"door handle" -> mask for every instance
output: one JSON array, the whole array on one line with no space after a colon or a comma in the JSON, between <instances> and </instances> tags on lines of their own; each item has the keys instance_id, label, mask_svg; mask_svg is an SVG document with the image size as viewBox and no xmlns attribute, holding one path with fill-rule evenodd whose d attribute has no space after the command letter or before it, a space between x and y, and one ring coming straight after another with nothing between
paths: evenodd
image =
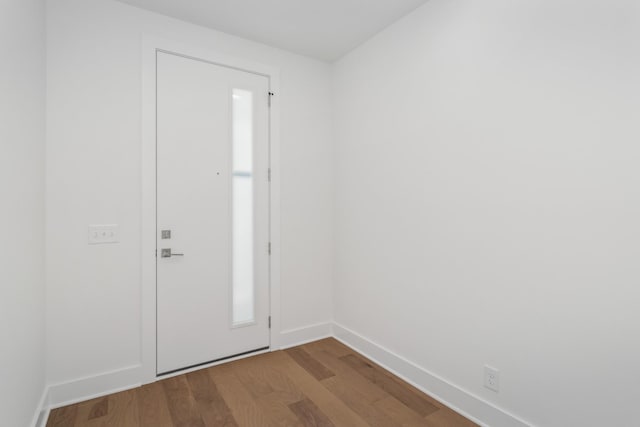
<instances>
[{"instance_id":1,"label":"door handle","mask_svg":"<svg viewBox=\"0 0 640 427\"><path fill-rule=\"evenodd\" d=\"M174 256L184 256L184 254L178 253L172 253L172 250L169 248L165 249L161 249L161 257L164 258L170 258Z\"/></svg>"}]
</instances>

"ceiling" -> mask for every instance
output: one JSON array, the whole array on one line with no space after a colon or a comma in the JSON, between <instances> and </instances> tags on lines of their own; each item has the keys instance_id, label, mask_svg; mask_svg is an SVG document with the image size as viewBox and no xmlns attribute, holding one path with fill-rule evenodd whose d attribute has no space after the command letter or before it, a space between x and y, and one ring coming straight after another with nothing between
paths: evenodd
<instances>
[{"instance_id":1,"label":"ceiling","mask_svg":"<svg viewBox=\"0 0 640 427\"><path fill-rule=\"evenodd\" d=\"M125 3L173 17L308 56L327 61L334 61L362 43L389 25L426 2L428 0L119 0Z\"/></svg>"}]
</instances>

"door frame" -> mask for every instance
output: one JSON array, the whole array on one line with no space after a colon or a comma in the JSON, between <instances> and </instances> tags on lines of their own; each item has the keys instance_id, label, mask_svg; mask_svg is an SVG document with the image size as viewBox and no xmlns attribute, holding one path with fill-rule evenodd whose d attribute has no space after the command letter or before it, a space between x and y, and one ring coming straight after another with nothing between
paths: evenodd
<instances>
[{"instance_id":1,"label":"door frame","mask_svg":"<svg viewBox=\"0 0 640 427\"><path fill-rule=\"evenodd\" d=\"M141 235L141 380L143 384L154 382L159 378L156 374L157 360L157 347L156 288L157 284L156 263L157 216L156 205L156 53L160 51L235 69L265 76L269 79L269 91L275 94L271 99L271 105L269 111L269 160L271 175L269 195L269 231L271 246L271 255L269 259L269 300L271 318L270 343L270 351L279 350L280 312L280 144L279 70L273 67L238 58L231 57L202 47L145 35L142 41L142 149L141 153L142 163L141 189L142 201ZM217 363L202 365L196 369L201 369Z\"/></svg>"}]
</instances>

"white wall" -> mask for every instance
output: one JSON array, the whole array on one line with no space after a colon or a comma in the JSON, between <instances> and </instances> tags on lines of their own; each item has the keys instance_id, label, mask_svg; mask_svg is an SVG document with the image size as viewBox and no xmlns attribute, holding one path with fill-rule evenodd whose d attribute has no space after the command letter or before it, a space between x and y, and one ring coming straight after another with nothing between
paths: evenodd
<instances>
[{"instance_id":1,"label":"white wall","mask_svg":"<svg viewBox=\"0 0 640 427\"><path fill-rule=\"evenodd\" d=\"M335 203L335 317L336 321L474 394L539 426L629 426L638 423L637 404L640 397L640 310L640 250L640 13L637 1L433 0L336 63L334 80L336 150ZM482 387L483 364L501 369L501 389L498 395Z\"/></svg>"},{"instance_id":2,"label":"white wall","mask_svg":"<svg viewBox=\"0 0 640 427\"><path fill-rule=\"evenodd\" d=\"M281 178L282 330L289 330L331 320L332 208L331 183L330 68L327 64L151 13L109 0L49 0L48 5L48 112L49 117L47 182L48 188L47 236L48 312L48 380L54 384L124 368L140 363L141 315L140 306L141 194L141 43L143 33L183 43L193 44L228 55L281 68L281 90L278 94L281 110ZM120 226L120 245L87 246L87 225L117 222Z\"/></svg>"},{"instance_id":3,"label":"white wall","mask_svg":"<svg viewBox=\"0 0 640 427\"><path fill-rule=\"evenodd\" d=\"M44 321L44 234L45 68L45 5L43 0L5 0L0 3L0 193L1 197L0 220L3 226L0 248L0 410L3 426L26 426L31 423L43 393L45 380Z\"/></svg>"}]
</instances>

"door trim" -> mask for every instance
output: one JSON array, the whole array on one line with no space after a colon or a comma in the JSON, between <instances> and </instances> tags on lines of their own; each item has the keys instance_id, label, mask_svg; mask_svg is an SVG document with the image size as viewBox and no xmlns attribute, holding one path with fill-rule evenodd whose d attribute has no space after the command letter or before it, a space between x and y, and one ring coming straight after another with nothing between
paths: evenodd
<instances>
[{"instance_id":1,"label":"door trim","mask_svg":"<svg viewBox=\"0 0 640 427\"><path fill-rule=\"evenodd\" d=\"M274 350L279 348L280 314L280 178L280 143L279 70L273 67L229 56L193 45L189 45L152 36L144 36L142 42L142 143L141 151L142 167L141 194L142 198L141 239L141 384L151 383L158 379L156 372L157 362L156 271L156 101L156 52L161 51L214 64L265 76L269 79L269 91L275 94L272 98L269 113L269 160L271 172L269 199L269 230L271 246L271 255L269 259L269 286L271 325L270 334L270 349Z\"/></svg>"}]
</instances>

